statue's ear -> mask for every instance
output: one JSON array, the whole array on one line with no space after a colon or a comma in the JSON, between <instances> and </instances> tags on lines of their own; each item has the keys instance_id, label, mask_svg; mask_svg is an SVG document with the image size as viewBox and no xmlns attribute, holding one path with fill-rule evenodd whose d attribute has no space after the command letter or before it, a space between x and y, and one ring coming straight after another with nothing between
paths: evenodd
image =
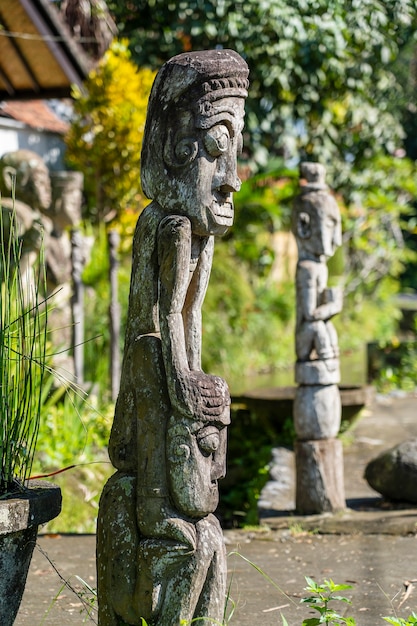
<instances>
[{"instance_id":1,"label":"statue's ear","mask_svg":"<svg viewBox=\"0 0 417 626\"><path fill-rule=\"evenodd\" d=\"M297 221L297 236L302 239L306 239L310 238L312 233L311 220L310 215L306 212L300 212Z\"/></svg>"},{"instance_id":2,"label":"statue's ear","mask_svg":"<svg viewBox=\"0 0 417 626\"><path fill-rule=\"evenodd\" d=\"M194 160L198 152L198 144L195 138L189 136L185 136L180 132L175 132L169 128L164 147L164 160L167 165L172 168L178 168L186 166Z\"/></svg>"},{"instance_id":3,"label":"statue's ear","mask_svg":"<svg viewBox=\"0 0 417 626\"><path fill-rule=\"evenodd\" d=\"M2 173L3 181L4 184L6 189L10 192L11 192L14 185L14 181L16 180L17 172L15 168L11 166L5 166L3 169Z\"/></svg>"},{"instance_id":4,"label":"statue's ear","mask_svg":"<svg viewBox=\"0 0 417 626\"><path fill-rule=\"evenodd\" d=\"M30 168L22 168L18 170L14 167L9 165L4 167L2 172L4 185L10 193L15 185L21 188L27 185L30 175ZM20 179L17 181L18 174Z\"/></svg>"}]
</instances>

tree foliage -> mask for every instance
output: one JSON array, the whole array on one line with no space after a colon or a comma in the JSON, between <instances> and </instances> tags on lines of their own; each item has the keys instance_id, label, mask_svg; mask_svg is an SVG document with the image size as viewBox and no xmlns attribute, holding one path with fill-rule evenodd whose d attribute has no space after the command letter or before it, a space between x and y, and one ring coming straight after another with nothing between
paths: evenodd
<instances>
[{"instance_id":1,"label":"tree foliage","mask_svg":"<svg viewBox=\"0 0 417 626\"><path fill-rule=\"evenodd\" d=\"M160 0L109 0L108 4L118 22L121 35L128 38L130 55L120 43L111 49L87 86L87 95L77 94L77 117L73 126L73 164L86 173L91 213L101 217L141 203L138 167L147 96L155 69L178 52L227 46L238 51L249 62L251 85L246 108L246 154L249 177L236 198L236 224L217 253L221 265L214 266L212 283L223 286L218 301L209 291L205 307L211 310L205 325L205 342L214 348L205 351L216 365L239 348L249 369L266 369L279 358L268 349L275 344L265 329L271 318L287 321L292 293L279 293L267 275L274 261L268 235L288 226L293 197L298 191L296 165L300 159L316 159L327 165L329 185L335 189L343 215L346 289L356 304L370 300L369 294L387 293L385 278L398 277L406 260L400 220L417 194L415 165L397 156L404 134L401 102L409 102L404 76L392 62L412 48L412 36L416 29L417 11L414 0L248 0L244 3L227 0L191 0L175 2ZM227 350L217 339L216 328L229 328ZM234 285L226 275L241 276L243 283ZM140 100L133 126L130 116ZM246 368L233 357L241 372ZM289 334L281 330L275 336Z\"/></svg>"},{"instance_id":2,"label":"tree foliage","mask_svg":"<svg viewBox=\"0 0 417 626\"><path fill-rule=\"evenodd\" d=\"M374 291L385 275L398 276L408 259L405 251L401 220L416 196L414 167L408 160L395 158L402 146L411 115L409 72L404 70L401 60L407 59L406 67L411 68L417 24L417 6L413 0L274 0L188 0L175 3L162 0L131 0L122 7L109 2L122 32L129 36L133 59L140 65L158 67L168 58L182 51L217 47L231 47L243 55L249 64L251 85L246 108L246 156L261 174L243 187L236 203L244 208L237 220L232 236L245 254L250 250L254 259L267 258L259 248L259 235L248 240L256 227L276 230L287 223L291 198L280 198L278 193L283 169L275 179L271 174L271 158L281 156L285 165L296 165L300 159L318 160L327 166L327 182L337 193L343 210L347 291L368 294Z\"/></svg>"},{"instance_id":3,"label":"tree foliage","mask_svg":"<svg viewBox=\"0 0 417 626\"><path fill-rule=\"evenodd\" d=\"M403 89L389 66L400 50L409 40L417 25L417 10L414 0L248 0L244 2L229 0L188 0L174 3L163 0L130 0L122 5L112 0L109 5L119 23L120 32L129 37L132 56L139 66L159 67L170 56L187 50L220 47L230 47L242 54L249 64L251 85L246 109L251 157L259 164L264 164L271 154L281 154L286 157L317 158L328 164L337 163L339 173L384 148L391 152L398 145L402 135L401 123L390 112L388 104L391 92Z\"/></svg>"},{"instance_id":4,"label":"tree foliage","mask_svg":"<svg viewBox=\"0 0 417 626\"><path fill-rule=\"evenodd\" d=\"M371 162L369 168L352 174L350 183L352 187L349 202L342 208L344 221L345 267L346 294L371 295L385 277L398 278L408 262L416 261L416 253L406 246L405 236L410 232L415 231L416 219L411 217L414 210L412 202L417 196L417 174L415 164L409 159L392 157L388 155L378 156Z\"/></svg>"},{"instance_id":5,"label":"tree foliage","mask_svg":"<svg viewBox=\"0 0 417 626\"><path fill-rule=\"evenodd\" d=\"M70 165L84 173L89 216L94 220L109 219L120 215L128 208L141 208L143 201L140 184L140 154L146 116L147 101L155 73L146 68L138 70L124 41L115 41L109 49L95 70L91 72L82 89L74 88L74 117L67 138L67 157Z\"/></svg>"}]
</instances>

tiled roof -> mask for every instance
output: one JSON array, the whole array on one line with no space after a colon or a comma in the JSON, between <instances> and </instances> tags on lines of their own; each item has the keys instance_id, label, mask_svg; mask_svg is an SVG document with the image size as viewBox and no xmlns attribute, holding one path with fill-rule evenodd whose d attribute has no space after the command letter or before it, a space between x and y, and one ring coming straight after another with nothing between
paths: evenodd
<instances>
[{"instance_id":1,"label":"tiled roof","mask_svg":"<svg viewBox=\"0 0 417 626\"><path fill-rule=\"evenodd\" d=\"M9 100L0 103L0 117L7 117L26 124L31 127L41 130L45 130L62 134L66 133L70 124L59 119L54 112L50 109L45 101L41 100L31 100L21 101Z\"/></svg>"}]
</instances>

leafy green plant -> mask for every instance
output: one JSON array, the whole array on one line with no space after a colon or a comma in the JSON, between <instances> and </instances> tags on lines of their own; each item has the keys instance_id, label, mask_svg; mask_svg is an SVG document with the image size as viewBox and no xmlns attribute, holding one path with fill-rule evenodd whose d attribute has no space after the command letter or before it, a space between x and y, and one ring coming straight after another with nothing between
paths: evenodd
<instances>
[{"instance_id":1,"label":"leafy green plant","mask_svg":"<svg viewBox=\"0 0 417 626\"><path fill-rule=\"evenodd\" d=\"M60 485L61 491L67 495L63 500L60 516L48 522L43 532L54 533L65 532L94 533L96 529L96 519L102 487L114 471L107 454L107 446L114 410L114 404L93 406L94 398L87 399L73 389L67 389L60 397L57 392L50 395L43 408L39 432L38 447L32 470L35 477L48 477L48 481ZM65 438L61 435L65 428ZM77 506L72 506L76 500Z\"/></svg>"},{"instance_id":2,"label":"leafy green plant","mask_svg":"<svg viewBox=\"0 0 417 626\"><path fill-rule=\"evenodd\" d=\"M60 388L53 393L49 397L43 408L43 415L39 433L39 452L36 456L34 467L35 472L46 471L52 471L79 462L91 462L103 458L107 458L104 453L110 432L112 414L114 409L113 405L108 405L107 410L101 410L91 405L89 401L75 389L69 388ZM62 432L65 427L65 437L62 437Z\"/></svg>"},{"instance_id":3,"label":"leafy green plant","mask_svg":"<svg viewBox=\"0 0 417 626\"><path fill-rule=\"evenodd\" d=\"M85 323L85 337L88 338L84 345L84 377L87 382L93 382L102 402L110 401L110 365L109 358L97 359L97 354L110 355L110 336L109 315L110 297L108 235L106 225L102 223L96 226L85 226L83 234L94 242L91 251L91 256L88 263L84 269L82 277L87 296L84 303ZM121 310L121 327L120 350L122 350L130 283L131 261L131 254L129 250L129 255L121 254L120 264L118 272L118 300Z\"/></svg>"},{"instance_id":4,"label":"leafy green plant","mask_svg":"<svg viewBox=\"0 0 417 626\"><path fill-rule=\"evenodd\" d=\"M375 383L379 392L386 393L394 389L399 389L410 392L415 390L417 384L415 375L417 364L417 341L412 340L400 342L395 336L391 341L380 345L371 346L370 353L371 372L375 377Z\"/></svg>"},{"instance_id":5,"label":"leafy green plant","mask_svg":"<svg viewBox=\"0 0 417 626\"><path fill-rule=\"evenodd\" d=\"M353 588L348 584L341 584L335 583L332 579L324 580L321 584L311 578L306 576L307 587L303 589L311 594L301 599L301 603L306 604L312 609L319 613L318 617L305 618L302 622L302 626L339 625L352 626L356 626L356 620L352 617L346 617L339 614L329 603L340 602L351 605L351 600L338 592ZM250 560L238 552L231 552L229 556L235 555L241 558L257 571L267 582L275 587L280 594L284 595L286 599L294 604L294 600L283 591L275 581L255 563ZM409 617L405 619L396 617L383 617L382 619L395 626L417 626L417 615L414 611ZM284 615L281 613L282 626L290 626Z\"/></svg>"},{"instance_id":6,"label":"leafy green plant","mask_svg":"<svg viewBox=\"0 0 417 626\"><path fill-rule=\"evenodd\" d=\"M394 625L395 626L413 626L417 625L417 614L413 612L407 619L400 618L394 617L383 617L384 620L390 624Z\"/></svg>"},{"instance_id":7,"label":"leafy green plant","mask_svg":"<svg viewBox=\"0 0 417 626\"><path fill-rule=\"evenodd\" d=\"M26 280L21 271L22 245L20 240L16 215L14 211L0 211L0 277L1 281L0 292L0 494L4 495L20 489L30 474L38 435L42 403L44 396L42 392L46 370L46 338L47 304L42 295L45 279L42 251L38 270L34 275L34 280Z\"/></svg>"},{"instance_id":8,"label":"leafy green plant","mask_svg":"<svg viewBox=\"0 0 417 626\"><path fill-rule=\"evenodd\" d=\"M362 160L364 164L379 146L390 149L398 145L399 123L389 108L389 100L398 100L403 90L397 74L390 71L389 62L396 58L401 47L412 38L416 23L416 10L413 2L363 0L358 3L332 2L330 11L328 1L250 0L242 3L231 0L189 0L185 2L167 3L163 0L131 0L128 4L109 0L108 5L117 19L121 36L129 36L133 59L141 66L159 67L167 58L187 50L213 49L217 47L231 48L243 55L251 69L249 96L246 105L248 145L256 162L261 163L267 154L304 155L317 156L330 163L346 177L346 169ZM279 59L279 69L271 66L271 58Z\"/></svg>"},{"instance_id":9,"label":"leafy green plant","mask_svg":"<svg viewBox=\"0 0 417 626\"><path fill-rule=\"evenodd\" d=\"M312 594L300 601L319 613L319 617L308 618L303 620L302 626L318 626L322 624L330 625L335 624L344 624L347 626L355 626L356 622L354 618L350 617L344 617L328 605L336 601L343 602L348 604L352 603L349 599L338 594L338 592L350 589L352 585L340 584L334 583L332 579L326 580L320 584L309 577L305 577L307 584L305 590Z\"/></svg>"}]
</instances>

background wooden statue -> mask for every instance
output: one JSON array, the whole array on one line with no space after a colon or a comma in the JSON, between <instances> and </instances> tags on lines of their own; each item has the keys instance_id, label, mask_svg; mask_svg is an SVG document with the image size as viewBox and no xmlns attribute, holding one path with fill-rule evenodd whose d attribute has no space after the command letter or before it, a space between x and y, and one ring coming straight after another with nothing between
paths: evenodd
<instances>
[{"instance_id":1,"label":"background wooden statue","mask_svg":"<svg viewBox=\"0 0 417 626\"><path fill-rule=\"evenodd\" d=\"M327 261L342 243L340 213L336 202L325 182L325 168L319 163L301 163L300 173L305 182L295 203L292 216L292 229L297 241L299 255L296 272L296 300L297 304L295 380L298 384L293 405L294 422L297 438L295 449L297 478L296 491L296 510L303 514L343 509L345 505L343 477L343 454L341 442L336 438L340 428L341 416L339 351L336 331L330 319L342 311L342 290L338 287L329 287Z\"/></svg>"},{"instance_id":2,"label":"background wooden statue","mask_svg":"<svg viewBox=\"0 0 417 626\"><path fill-rule=\"evenodd\" d=\"M34 152L24 149L3 154L0 160L0 202L2 214L2 223L3 241L7 242L10 221L15 214L17 230L22 248L20 259L20 271L22 278L23 293L29 306L34 299L36 284L33 266L38 258L42 246L47 247L49 235L52 229L52 222L47 216L51 202L51 183L48 169L42 158Z\"/></svg>"}]
</instances>

